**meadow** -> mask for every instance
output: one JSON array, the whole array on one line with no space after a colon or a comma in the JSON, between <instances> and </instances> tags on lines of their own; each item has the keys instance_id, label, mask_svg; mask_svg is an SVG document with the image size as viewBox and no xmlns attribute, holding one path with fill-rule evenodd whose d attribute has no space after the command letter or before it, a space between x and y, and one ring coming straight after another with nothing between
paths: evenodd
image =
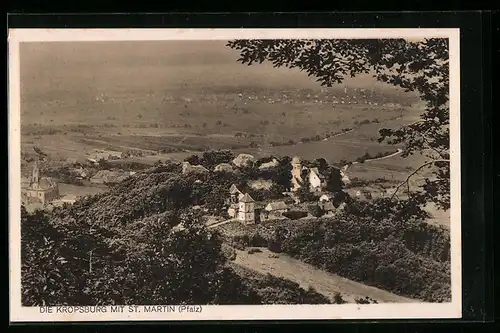
<instances>
[{"instance_id":1,"label":"meadow","mask_svg":"<svg viewBox=\"0 0 500 333\"><path fill-rule=\"evenodd\" d=\"M101 102L104 111L91 113L93 101L89 106L84 117L74 122L67 118L76 116L60 114L39 118L23 117L22 136L23 150L27 152L35 144L55 158L84 157L86 152L96 148L119 151L131 149L144 151L144 155L168 154L188 151L197 152L212 149L231 149L237 152L254 154L258 156L273 155L298 155L308 159L323 157L330 161L353 160L366 153L373 155L391 150L395 148L376 142L379 128L396 126L402 122L400 110L379 110L358 105L329 107L323 104L282 103L271 104L253 100L243 102L237 95L229 96L219 105L206 105L202 99L191 101L188 108L176 102L166 103L161 111L155 99L142 101L135 109L143 110L147 104L148 110L134 116L128 112L120 117L120 106L109 102ZM404 118L414 117L415 110L410 110ZM334 136L347 129L352 129L350 133ZM33 119L39 122L29 123Z\"/></svg>"}]
</instances>

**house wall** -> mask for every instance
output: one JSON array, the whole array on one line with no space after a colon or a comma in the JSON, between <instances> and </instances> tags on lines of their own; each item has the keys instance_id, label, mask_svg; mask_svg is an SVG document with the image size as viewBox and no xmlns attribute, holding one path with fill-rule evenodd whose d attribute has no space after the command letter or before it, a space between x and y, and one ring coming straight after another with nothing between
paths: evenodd
<instances>
[{"instance_id":1,"label":"house wall","mask_svg":"<svg viewBox=\"0 0 500 333\"><path fill-rule=\"evenodd\" d=\"M254 223L255 219L255 215L254 212L249 212L245 213L243 212L239 212L239 219L243 222L250 224Z\"/></svg>"},{"instance_id":2,"label":"house wall","mask_svg":"<svg viewBox=\"0 0 500 333\"><path fill-rule=\"evenodd\" d=\"M30 189L26 191L26 197L31 198L40 198L41 201L41 192L36 190Z\"/></svg>"},{"instance_id":3,"label":"house wall","mask_svg":"<svg viewBox=\"0 0 500 333\"><path fill-rule=\"evenodd\" d=\"M322 184L321 180L315 173L311 172L309 175L309 181L311 189L320 189Z\"/></svg>"},{"instance_id":4,"label":"house wall","mask_svg":"<svg viewBox=\"0 0 500 333\"><path fill-rule=\"evenodd\" d=\"M239 219L240 220L247 223L253 223L255 219L255 205L252 203L248 203L240 202L238 215Z\"/></svg>"},{"instance_id":5,"label":"house wall","mask_svg":"<svg viewBox=\"0 0 500 333\"><path fill-rule=\"evenodd\" d=\"M295 191L299 189L300 187L300 182L302 181L301 174L301 170L302 168L300 164L293 164L291 173L292 175L292 181L291 179L292 185L292 191Z\"/></svg>"},{"instance_id":6,"label":"house wall","mask_svg":"<svg viewBox=\"0 0 500 333\"><path fill-rule=\"evenodd\" d=\"M54 188L45 190L39 189L32 189L26 190L26 197L29 198L36 198L43 203L48 202L49 202L58 198L59 196L59 192L57 187Z\"/></svg>"},{"instance_id":7,"label":"house wall","mask_svg":"<svg viewBox=\"0 0 500 333\"><path fill-rule=\"evenodd\" d=\"M228 214L231 218L235 218L238 212L237 207L236 207L233 205L231 205L228 209Z\"/></svg>"},{"instance_id":8,"label":"house wall","mask_svg":"<svg viewBox=\"0 0 500 333\"><path fill-rule=\"evenodd\" d=\"M58 187L55 187L50 189L46 191L45 192L45 201L51 201L56 199L60 196L59 195Z\"/></svg>"}]
</instances>

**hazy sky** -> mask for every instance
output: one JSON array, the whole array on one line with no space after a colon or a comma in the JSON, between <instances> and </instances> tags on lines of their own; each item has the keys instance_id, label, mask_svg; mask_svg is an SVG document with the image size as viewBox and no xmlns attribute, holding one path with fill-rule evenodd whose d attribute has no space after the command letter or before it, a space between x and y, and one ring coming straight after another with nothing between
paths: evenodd
<instances>
[{"instance_id":1,"label":"hazy sky","mask_svg":"<svg viewBox=\"0 0 500 333\"><path fill-rule=\"evenodd\" d=\"M27 43L21 45L21 78L24 91L33 92L53 89L92 88L104 90L120 86L124 89L151 86L160 86L164 89L194 86L203 86L210 87L243 85L269 87L299 87L320 88L319 84L302 72L285 68L273 68L269 62L247 66L236 62L240 53L227 47L225 41L161 41L159 42L70 42L48 43ZM353 84L364 80L356 79Z\"/></svg>"}]
</instances>

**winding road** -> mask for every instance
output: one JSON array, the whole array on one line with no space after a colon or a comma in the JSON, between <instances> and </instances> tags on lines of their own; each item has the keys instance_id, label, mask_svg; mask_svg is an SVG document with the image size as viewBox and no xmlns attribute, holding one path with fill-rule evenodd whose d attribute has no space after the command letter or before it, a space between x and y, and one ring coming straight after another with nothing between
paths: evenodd
<instances>
[{"instance_id":1,"label":"winding road","mask_svg":"<svg viewBox=\"0 0 500 333\"><path fill-rule=\"evenodd\" d=\"M394 157L399 155L404 151L401 149L397 149L397 151L396 152L389 155L384 156L376 158L370 159L365 160L363 163L369 162L382 160ZM354 161L354 162L347 164L342 167L342 170L347 171L347 169L351 166L356 164L360 164L360 162Z\"/></svg>"}]
</instances>

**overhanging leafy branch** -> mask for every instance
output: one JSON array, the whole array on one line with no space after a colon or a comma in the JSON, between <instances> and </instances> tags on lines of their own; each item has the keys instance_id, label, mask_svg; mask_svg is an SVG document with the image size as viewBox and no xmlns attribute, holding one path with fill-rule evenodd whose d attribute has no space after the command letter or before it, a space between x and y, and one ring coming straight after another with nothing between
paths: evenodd
<instances>
[{"instance_id":1,"label":"overhanging leafy branch","mask_svg":"<svg viewBox=\"0 0 500 333\"><path fill-rule=\"evenodd\" d=\"M421 195L446 210L449 206L449 194L445 195L449 187L449 162L445 166L435 162L442 160L449 160L449 55L448 38L434 38L422 40L412 41L404 39L372 39L268 40L236 40L228 42L227 46L238 51L241 55L236 61L248 65L269 61L276 67L297 68L316 78L321 85L329 87L343 82L346 78L371 73L377 80L403 89L408 92L416 92L426 104L418 122L395 129L381 129L379 142L385 141L391 144L403 144L404 148L401 156L406 157L415 153L420 153L432 160L417 168L411 176L424 167L432 164L438 168L434 172L434 179L426 179Z\"/></svg>"}]
</instances>

